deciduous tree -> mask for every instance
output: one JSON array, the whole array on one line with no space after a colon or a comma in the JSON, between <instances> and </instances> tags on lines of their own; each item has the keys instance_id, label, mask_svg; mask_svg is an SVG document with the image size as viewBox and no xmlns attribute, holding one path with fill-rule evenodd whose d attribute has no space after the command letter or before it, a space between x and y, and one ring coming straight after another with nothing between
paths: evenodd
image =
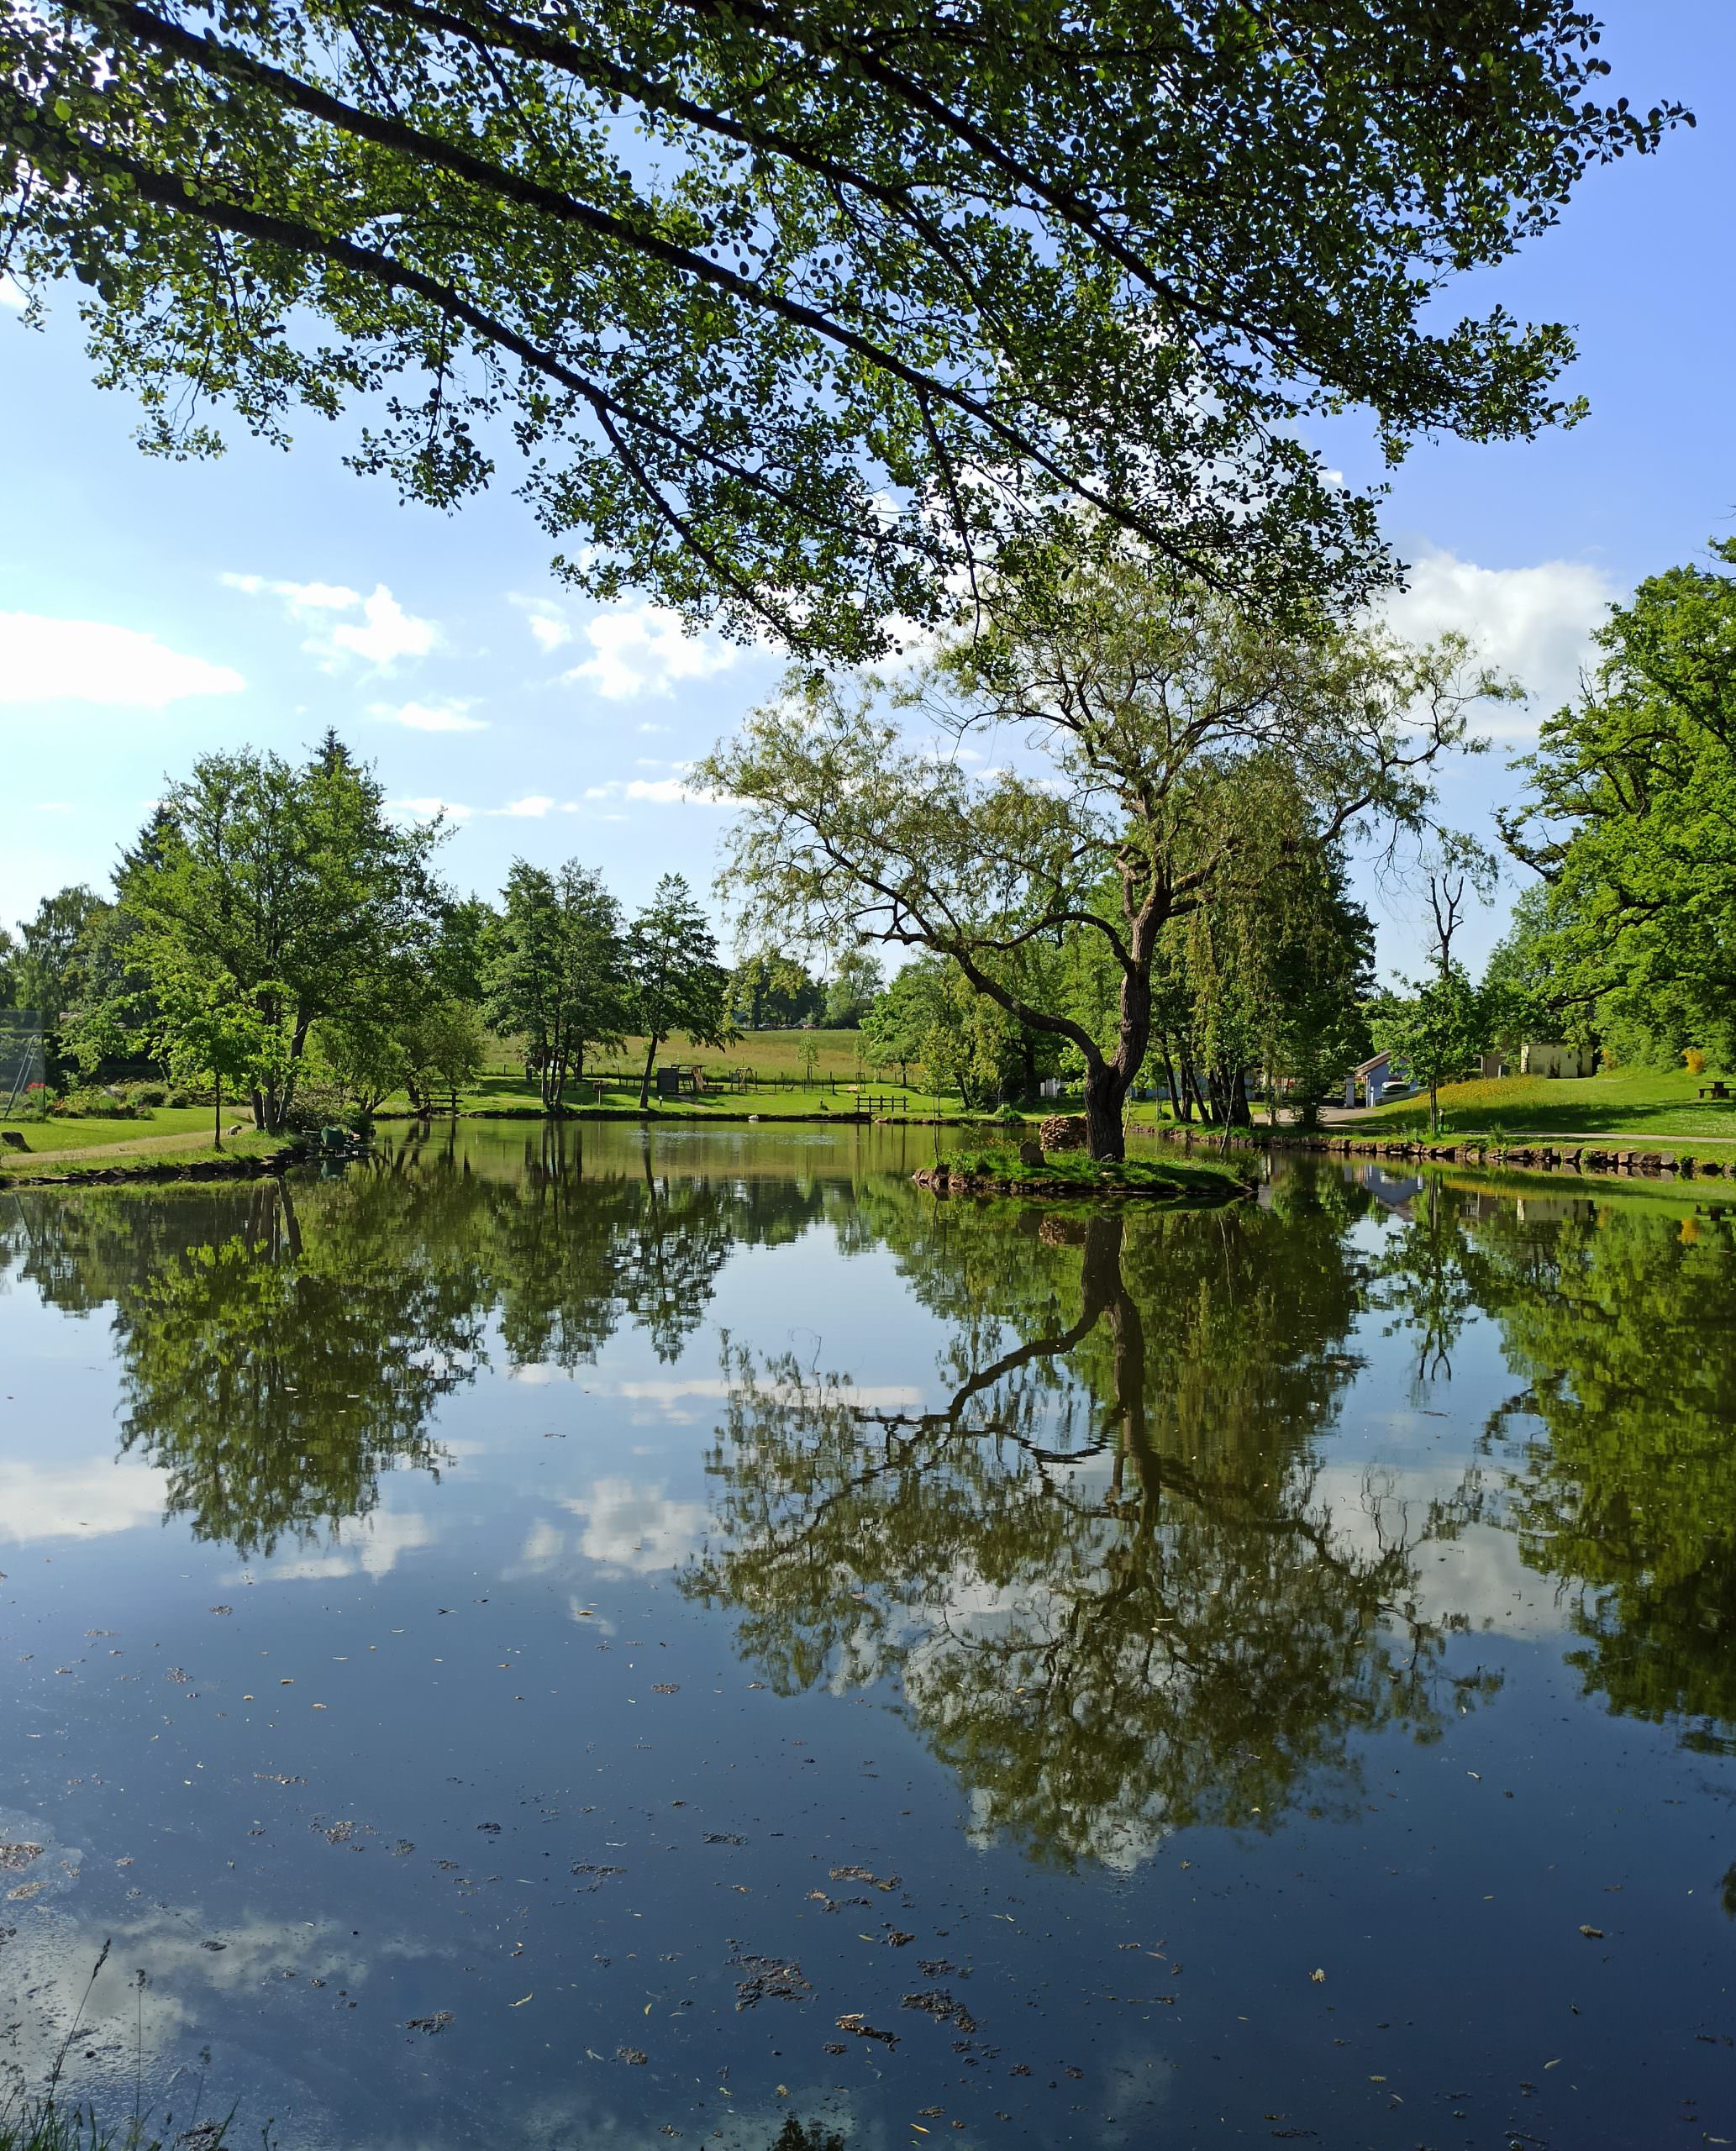
<instances>
[{"instance_id":1,"label":"deciduous tree","mask_svg":"<svg viewBox=\"0 0 1736 2151\"><path fill-rule=\"evenodd\" d=\"M483 970L487 1019L497 1031L521 1038L546 1110L560 1112L569 1075L581 1076L587 1048L619 1045L628 1021L629 987L618 905L597 873L571 860L554 873L515 860L502 899L500 917L486 938Z\"/></svg>"},{"instance_id":2,"label":"deciduous tree","mask_svg":"<svg viewBox=\"0 0 1736 2151\"><path fill-rule=\"evenodd\" d=\"M723 881L754 929L822 947L849 939L925 949L945 956L1018 1023L1067 1042L1083 1060L1091 1150L1098 1158L1122 1155L1122 1106L1144 1063L1151 1035L1153 963L1161 934L1261 861L1275 793L1305 803L1307 843L1330 847L1359 831L1419 829L1428 823L1434 764L1465 739L1468 704L1502 687L1474 667L1462 638L1414 648L1376 628L1325 621L1279 628L1197 586L1179 591L1149 562L1121 559L1108 568L1071 562L1002 592L986 624L950 643L902 694L902 704L962 744L997 728L1024 742L984 776L909 732L867 686L798 678L699 767L701 781L744 802ZM1094 944L1115 984L1112 1034L1025 985L1022 952L1073 933Z\"/></svg>"},{"instance_id":3,"label":"deciduous tree","mask_svg":"<svg viewBox=\"0 0 1736 2151\"><path fill-rule=\"evenodd\" d=\"M246 1082L258 1125L277 1133L291 1112L312 1028L318 1020L377 1019L418 998L438 901L429 860L443 833L438 826L402 828L387 814L382 788L370 769L327 757L295 766L276 755L248 749L202 757L163 797L168 821L150 855L129 858L118 877L119 903L136 930L131 950L160 1002L162 1039L170 1058L203 1053L213 1010L226 1010L224 1037L253 1040Z\"/></svg>"},{"instance_id":4,"label":"deciduous tree","mask_svg":"<svg viewBox=\"0 0 1736 2151\"><path fill-rule=\"evenodd\" d=\"M39 299L55 278L79 279L97 377L139 395L148 445L178 455L215 448L214 404L281 443L297 410L360 418L350 461L442 508L487 484L502 453L524 456L521 489L550 534L584 540L556 568L605 598L638 586L682 610L836 658L873 655L898 618L934 620L965 576L1083 504L1188 573L1273 600L1381 574L1371 497L1336 481L1302 438L1311 413L1366 406L1391 457L1419 431L1515 440L1577 413L1554 387L1574 347L1560 325L1523 326L1502 310L1455 322L1442 299L1459 272L1498 263L1555 220L1588 164L1654 148L1678 110L1600 105L1596 18L1570 0L1095 0L1086 7L959 0L934 10L815 0L655 6L648 0L273 0L213 12L194 0L3 0L0 18L0 260Z\"/></svg>"},{"instance_id":5,"label":"deciduous tree","mask_svg":"<svg viewBox=\"0 0 1736 2151\"><path fill-rule=\"evenodd\" d=\"M718 961L716 940L708 921L683 876L666 874L659 879L652 900L634 918L626 939L632 1020L646 1046L639 1103L645 1109L657 1051L668 1038L681 1034L697 1045L720 1046L732 1035L729 1012L729 975Z\"/></svg>"}]
</instances>

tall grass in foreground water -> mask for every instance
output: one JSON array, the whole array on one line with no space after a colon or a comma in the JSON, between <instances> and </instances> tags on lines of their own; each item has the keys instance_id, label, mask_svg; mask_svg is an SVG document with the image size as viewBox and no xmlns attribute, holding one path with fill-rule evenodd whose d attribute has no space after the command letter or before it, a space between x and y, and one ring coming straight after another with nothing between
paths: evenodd
<instances>
[{"instance_id":1,"label":"tall grass in foreground water","mask_svg":"<svg viewBox=\"0 0 1736 2151\"><path fill-rule=\"evenodd\" d=\"M69 2106L45 2098L27 2098L0 2109L0 2151L166 2151L169 2140L156 2133L155 2122L134 2117L117 2126L104 2126L92 2107ZM218 2151L229 2142L226 2123L213 2122L178 2133L171 2140L179 2151Z\"/></svg>"},{"instance_id":2,"label":"tall grass in foreground water","mask_svg":"<svg viewBox=\"0 0 1736 2151\"><path fill-rule=\"evenodd\" d=\"M60 2094L67 2063L92 1993L111 1954L111 1943L105 1940L71 2022L59 2048L45 2088L38 2093L17 2085L0 2094L0 2151L224 2151L234 2112L222 2120L198 2120L197 2109L178 2126L174 2113L166 2112L160 2122L142 2112L143 1995L147 1976L140 1971L133 1982L139 1997L134 2112L121 2122L105 2124L92 2103L66 2101ZM273 2151L269 2122L260 2133L265 2151Z\"/></svg>"}]
</instances>

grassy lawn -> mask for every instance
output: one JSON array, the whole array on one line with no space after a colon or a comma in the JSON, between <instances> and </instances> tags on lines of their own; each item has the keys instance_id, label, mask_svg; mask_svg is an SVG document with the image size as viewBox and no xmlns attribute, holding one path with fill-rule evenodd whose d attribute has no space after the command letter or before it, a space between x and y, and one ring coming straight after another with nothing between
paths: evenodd
<instances>
[{"instance_id":1,"label":"grassy lawn","mask_svg":"<svg viewBox=\"0 0 1736 2151\"><path fill-rule=\"evenodd\" d=\"M121 1167L149 1167L157 1164L177 1168L213 1162L272 1157L284 1149L284 1139L251 1130L225 1139L220 1151L213 1146L208 1133L187 1133L81 1149L67 1148L24 1154L8 1149L0 1152L0 1185L24 1185L33 1181L94 1175Z\"/></svg>"},{"instance_id":2,"label":"grassy lawn","mask_svg":"<svg viewBox=\"0 0 1736 2151\"><path fill-rule=\"evenodd\" d=\"M1717 1138L1736 1143L1736 1102L1697 1101L1695 1090L1713 1080L1711 1070L1697 1077L1683 1071L1621 1069L1581 1080L1516 1076L1448 1086L1439 1093L1444 1136L1484 1135L1512 1139L1530 1134L1631 1139L1634 1144L1681 1145ZM1428 1137L1428 1110L1426 1094L1338 1123L1337 1132L1378 1137Z\"/></svg>"},{"instance_id":3,"label":"grassy lawn","mask_svg":"<svg viewBox=\"0 0 1736 2151\"><path fill-rule=\"evenodd\" d=\"M209 1138L213 1117L210 1106L188 1107L156 1107L145 1118L13 1118L0 1123L1 1128L24 1135L26 1149L32 1154L70 1152L168 1139ZM224 1114L226 1126L246 1114L245 1107Z\"/></svg>"},{"instance_id":4,"label":"grassy lawn","mask_svg":"<svg viewBox=\"0 0 1736 2151\"><path fill-rule=\"evenodd\" d=\"M706 1090L660 1102L653 1087L648 1112L681 1118L755 1113L768 1118L855 1114L860 1097L876 1112L931 1118L937 1109L933 1093L918 1087L902 1088L892 1074L857 1073L855 1033L751 1033L732 1049L705 1051L677 1041L659 1054L659 1065L703 1070ZM576 1117L591 1110L638 1112L641 1060L634 1056L630 1041L628 1049L567 1088L565 1104ZM472 1086L460 1092L460 1112L539 1112L538 1086L524 1079L522 1063L496 1060ZM939 1100L939 1114L954 1118L963 1112L956 1095ZM408 1110L402 1092L387 1100L381 1111L388 1115ZM816 1049L811 1084L802 1049L810 1044Z\"/></svg>"}]
</instances>

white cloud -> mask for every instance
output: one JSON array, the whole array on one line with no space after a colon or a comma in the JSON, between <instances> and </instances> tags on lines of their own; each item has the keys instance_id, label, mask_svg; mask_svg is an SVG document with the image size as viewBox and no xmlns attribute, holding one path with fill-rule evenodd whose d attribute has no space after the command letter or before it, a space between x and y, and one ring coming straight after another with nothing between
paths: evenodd
<instances>
[{"instance_id":1,"label":"white cloud","mask_svg":"<svg viewBox=\"0 0 1736 2151\"><path fill-rule=\"evenodd\" d=\"M561 607L549 599L510 593L509 602L526 615L526 623L539 649L546 654L572 642L576 630Z\"/></svg>"},{"instance_id":2,"label":"white cloud","mask_svg":"<svg viewBox=\"0 0 1736 2151\"><path fill-rule=\"evenodd\" d=\"M439 637L434 623L407 614L382 583L361 603L365 623L359 626L345 623L334 628L331 639L338 649L359 655L377 667L387 668L403 656L424 656L433 649Z\"/></svg>"},{"instance_id":3,"label":"white cloud","mask_svg":"<svg viewBox=\"0 0 1736 2151\"><path fill-rule=\"evenodd\" d=\"M266 1582L321 1580L363 1573L376 1579L391 1574L402 1554L427 1548L435 1542L431 1523L426 1517L413 1512L375 1512L365 1518L334 1528L325 1549L283 1556L250 1570L237 1572L225 1581L252 1580Z\"/></svg>"},{"instance_id":4,"label":"white cloud","mask_svg":"<svg viewBox=\"0 0 1736 2151\"><path fill-rule=\"evenodd\" d=\"M737 647L712 637L690 634L674 612L645 602L594 615L581 630L594 655L561 676L566 681L592 686L607 700L629 700L644 695L668 695L676 681L708 678L732 667L740 653Z\"/></svg>"},{"instance_id":5,"label":"white cloud","mask_svg":"<svg viewBox=\"0 0 1736 2151\"><path fill-rule=\"evenodd\" d=\"M783 1384L755 1384L752 1392L754 1402L771 1402L784 1407L812 1404L823 1396L824 1403L866 1410L916 1411L925 1402L922 1390L906 1385L863 1385L828 1381L822 1388ZM740 1384L719 1377L624 1381L613 1386L613 1393L625 1400L654 1402L667 1408L688 1399L723 1400L740 1393ZM609 1394L610 1386L593 1381L593 1394Z\"/></svg>"},{"instance_id":6,"label":"white cloud","mask_svg":"<svg viewBox=\"0 0 1736 2151\"><path fill-rule=\"evenodd\" d=\"M268 579L256 575L226 572L218 578L224 586L252 595L271 595L281 600L292 620L311 630L304 645L329 670L350 657L359 657L379 671L387 671L402 658L426 656L438 644L440 634L436 623L407 613L383 582L366 597L347 586ZM360 610L360 620L332 620L329 616Z\"/></svg>"},{"instance_id":7,"label":"white cloud","mask_svg":"<svg viewBox=\"0 0 1736 2151\"><path fill-rule=\"evenodd\" d=\"M1456 628L1473 639L1482 661L1516 678L1528 692L1528 704L1487 707L1476 719L1477 730L1495 738L1530 739L1541 719L1572 697L1581 671L1593 655L1589 637L1621 592L1602 570L1588 563L1558 560L1518 569L1488 570L1446 551L1429 549L1414 563L1408 590L1387 602L1383 608L1391 625L1407 638L1423 639Z\"/></svg>"},{"instance_id":8,"label":"white cloud","mask_svg":"<svg viewBox=\"0 0 1736 2151\"><path fill-rule=\"evenodd\" d=\"M297 616L355 607L362 602L360 593L346 586L318 582L299 583L286 581L271 581L259 576L225 572L219 576L221 584L250 595L270 594L281 597L292 614Z\"/></svg>"},{"instance_id":9,"label":"white cloud","mask_svg":"<svg viewBox=\"0 0 1736 2151\"><path fill-rule=\"evenodd\" d=\"M23 310L28 303L26 295L10 275L0 276L0 304Z\"/></svg>"},{"instance_id":10,"label":"white cloud","mask_svg":"<svg viewBox=\"0 0 1736 2151\"><path fill-rule=\"evenodd\" d=\"M77 701L153 710L187 697L241 692L247 683L234 669L171 650L148 633L103 623L54 618L24 613L0 613L0 705Z\"/></svg>"},{"instance_id":11,"label":"white cloud","mask_svg":"<svg viewBox=\"0 0 1736 2151\"><path fill-rule=\"evenodd\" d=\"M664 805L692 802L706 805L727 806L734 803L729 798L697 787L686 777L678 776L660 779L614 780L587 788L582 797L585 802L623 802Z\"/></svg>"},{"instance_id":12,"label":"white cloud","mask_svg":"<svg viewBox=\"0 0 1736 2151\"><path fill-rule=\"evenodd\" d=\"M604 1565L616 1573L646 1573L675 1567L698 1546L708 1524L709 1512L704 1501L681 1501L665 1496L663 1481L644 1486L618 1477L596 1481L588 1496L566 1500L560 1504L585 1523L578 1549L587 1559Z\"/></svg>"},{"instance_id":13,"label":"white cloud","mask_svg":"<svg viewBox=\"0 0 1736 2151\"><path fill-rule=\"evenodd\" d=\"M135 1463L94 1458L86 1462L45 1466L24 1459L0 1463L0 1533L18 1543L54 1538L82 1538L111 1533L160 1522L166 1498L166 1474Z\"/></svg>"},{"instance_id":14,"label":"white cloud","mask_svg":"<svg viewBox=\"0 0 1736 2151\"><path fill-rule=\"evenodd\" d=\"M370 713L383 722L394 723L413 730L442 733L466 733L487 728L486 722L466 714L471 705L465 701L451 700L433 705L412 701L396 706L379 702L370 706Z\"/></svg>"},{"instance_id":15,"label":"white cloud","mask_svg":"<svg viewBox=\"0 0 1736 2151\"><path fill-rule=\"evenodd\" d=\"M391 802L388 810L401 819L426 821L443 813L449 821L460 822L476 818L541 820L554 813L571 813L578 810L578 802L558 802L552 796L531 794L499 807L480 807L449 801L436 796L407 797Z\"/></svg>"}]
</instances>

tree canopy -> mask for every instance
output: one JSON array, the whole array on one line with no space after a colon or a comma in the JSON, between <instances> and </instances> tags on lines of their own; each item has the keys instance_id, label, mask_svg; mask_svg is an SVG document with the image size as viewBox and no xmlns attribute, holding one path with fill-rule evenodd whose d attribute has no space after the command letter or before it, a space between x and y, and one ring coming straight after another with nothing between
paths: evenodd
<instances>
[{"instance_id":1,"label":"tree canopy","mask_svg":"<svg viewBox=\"0 0 1736 2151\"><path fill-rule=\"evenodd\" d=\"M708 921L682 876L665 874L658 880L651 901L635 917L627 934L625 947L631 1019L646 1044L639 1094L641 1108L646 1105L657 1051L669 1037L680 1034L701 1045L718 1046L733 1034L729 1007L731 976L718 961L716 941Z\"/></svg>"},{"instance_id":2,"label":"tree canopy","mask_svg":"<svg viewBox=\"0 0 1736 2151\"><path fill-rule=\"evenodd\" d=\"M896 618L934 620L977 567L1085 508L1191 576L1276 597L1381 572L1371 499L1334 481L1298 432L1311 413L1367 406L1392 457L1420 430L1511 440L1576 415L1554 386L1573 348L1560 325L1449 317L1442 289L1551 224L1588 165L1654 147L1681 109L1601 103L1597 20L1568 0L1298 0L1255 10L1233 0L856 6L842 0L262 0L245 8L188 0L0 0L0 260L39 302L55 278L76 277L96 376L141 398L147 445L180 455L218 445L213 405L281 443L298 412L356 417L347 460L443 506L487 484L502 453L523 455L521 492L553 536L582 534L561 571L602 596L639 586L684 612L835 658L872 655Z\"/></svg>"},{"instance_id":3,"label":"tree canopy","mask_svg":"<svg viewBox=\"0 0 1736 2151\"><path fill-rule=\"evenodd\" d=\"M153 842L124 861L118 883L120 908L134 930L130 960L150 981L159 1042L168 1059L239 1084L251 1093L257 1125L281 1130L292 1103L315 1023L354 1017L376 1025L391 1009L419 1003L438 912L438 891L428 870L438 828L401 828L387 818L381 787L371 771L328 755L296 766L275 755L247 750L201 757L190 776L169 786Z\"/></svg>"},{"instance_id":4,"label":"tree canopy","mask_svg":"<svg viewBox=\"0 0 1736 2151\"><path fill-rule=\"evenodd\" d=\"M1713 545L1710 565L1679 566L1641 583L1629 602L1614 607L1596 638L1602 656L1576 702L1545 721L1538 752L1521 760L1528 791L1500 819L1509 848L1541 876L1548 897L1520 921L1523 938L1505 953L1514 985L1549 1002L1581 1027L1594 1010L1604 1027L1660 1035L1668 1056L1697 1030L1728 1050L1736 1044L1736 539Z\"/></svg>"}]
</instances>

